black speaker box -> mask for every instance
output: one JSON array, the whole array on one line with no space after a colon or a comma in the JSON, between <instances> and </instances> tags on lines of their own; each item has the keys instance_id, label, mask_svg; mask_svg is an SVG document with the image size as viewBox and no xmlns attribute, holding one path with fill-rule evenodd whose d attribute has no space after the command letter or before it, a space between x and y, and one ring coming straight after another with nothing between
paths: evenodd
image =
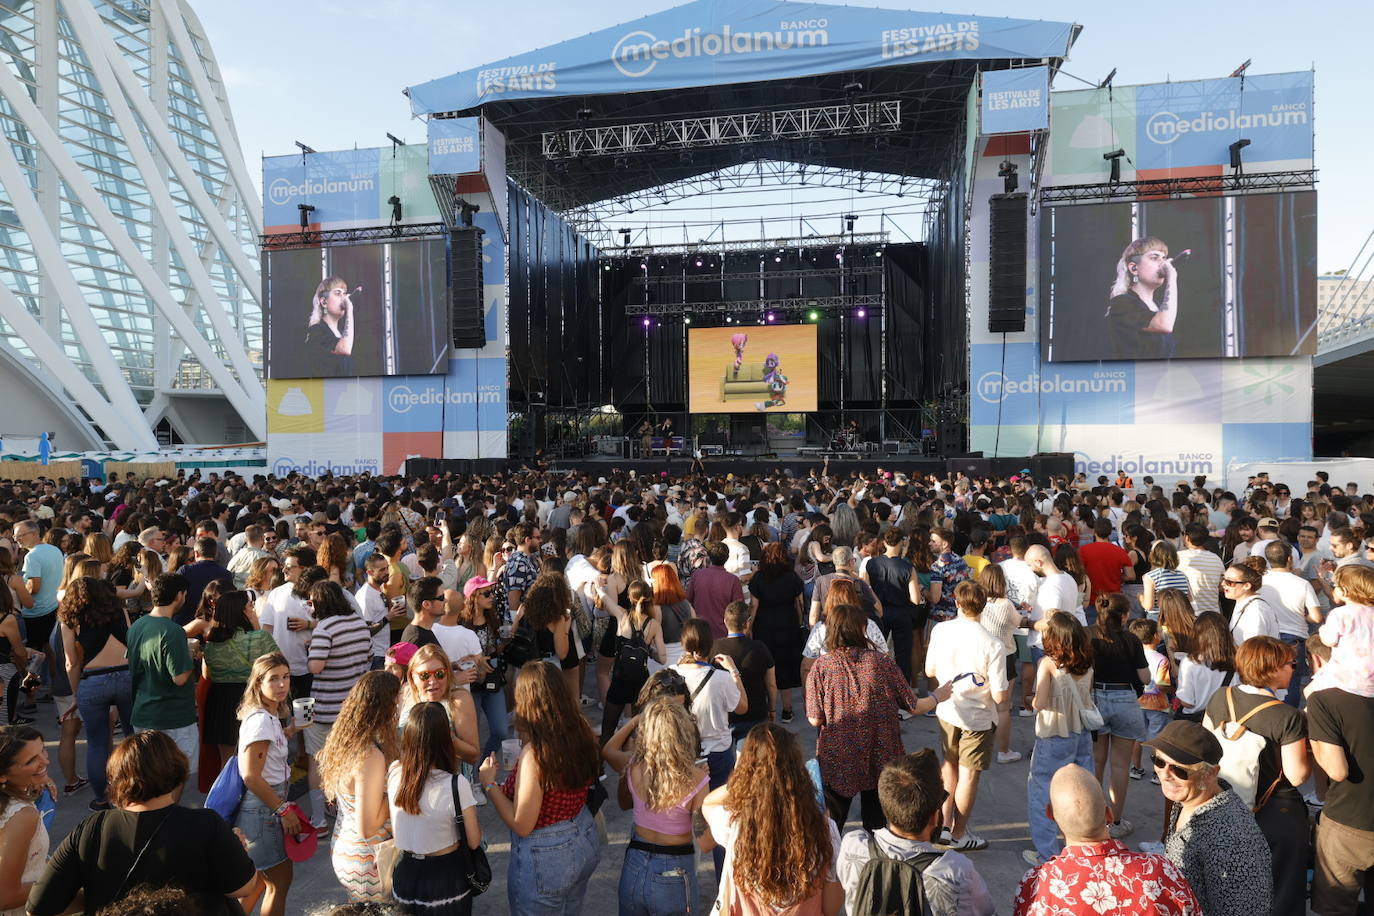
<instances>
[{"instance_id":1,"label":"black speaker box","mask_svg":"<svg viewBox=\"0 0 1374 916\"><path fill-rule=\"evenodd\" d=\"M947 471L952 475L962 475L972 478L981 478L990 476L992 463L991 459L980 457L947 458Z\"/></svg>"},{"instance_id":2,"label":"black speaker box","mask_svg":"<svg viewBox=\"0 0 1374 916\"><path fill-rule=\"evenodd\" d=\"M988 329L992 333L1018 332L1025 331L1027 270L1026 256L1027 240L1027 196L1023 194L994 195L990 200L989 235L989 267L990 271Z\"/></svg>"},{"instance_id":3,"label":"black speaker box","mask_svg":"<svg viewBox=\"0 0 1374 916\"><path fill-rule=\"evenodd\" d=\"M452 343L453 348L479 349L486 345L483 294L482 248L483 230L475 227L458 227L450 230L450 277L449 294Z\"/></svg>"}]
</instances>

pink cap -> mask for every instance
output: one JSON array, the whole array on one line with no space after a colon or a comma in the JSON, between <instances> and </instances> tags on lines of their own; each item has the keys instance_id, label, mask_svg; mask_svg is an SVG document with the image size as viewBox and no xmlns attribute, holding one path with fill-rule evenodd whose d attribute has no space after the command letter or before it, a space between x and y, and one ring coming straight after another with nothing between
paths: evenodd
<instances>
[{"instance_id":1,"label":"pink cap","mask_svg":"<svg viewBox=\"0 0 1374 916\"><path fill-rule=\"evenodd\" d=\"M476 576L467 580L464 586L463 591L465 597L471 596L476 591L492 586L495 583L481 576Z\"/></svg>"},{"instance_id":2,"label":"pink cap","mask_svg":"<svg viewBox=\"0 0 1374 916\"><path fill-rule=\"evenodd\" d=\"M390 647L387 651L386 656L388 660L407 667L411 659L419 648L416 644L408 642L398 642Z\"/></svg>"},{"instance_id":3,"label":"pink cap","mask_svg":"<svg viewBox=\"0 0 1374 916\"><path fill-rule=\"evenodd\" d=\"M292 803L289 809L296 815L300 823L300 833L294 834L284 831L284 841L285 851L289 859L293 862L303 862L309 860L316 852L318 845L318 829L311 824L309 819L299 807Z\"/></svg>"}]
</instances>

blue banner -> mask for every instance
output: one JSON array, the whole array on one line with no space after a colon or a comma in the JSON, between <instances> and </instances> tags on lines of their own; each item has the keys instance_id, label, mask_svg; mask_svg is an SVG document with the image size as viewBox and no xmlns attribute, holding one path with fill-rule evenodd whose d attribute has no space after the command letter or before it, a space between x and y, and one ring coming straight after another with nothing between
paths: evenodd
<instances>
[{"instance_id":1,"label":"blue banner","mask_svg":"<svg viewBox=\"0 0 1374 916\"><path fill-rule=\"evenodd\" d=\"M1070 23L848 7L829 4L757 0L698 0L683 6L548 47L410 87L408 93L414 113L466 111L490 101L633 92L769 80L947 60L1054 58L1067 55L1074 27Z\"/></svg>"},{"instance_id":2,"label":"blue banner","mask_svg":"<svg viewBox=\"0 0 1374 916\"><path fill-rule=\"evenodd\" d=\"M984 135L1015 133L1046 129L1049 125L1049 68L1043 67L986 71L982 75L981 125L980 132Z\"/></svg>"},{"instance_id":3,"label":"blue banner","mask_svg":"<svg viewBox=\"0 0 1374 916\"><path fill-rule=\"evenodd\" d=\"M431 174L466 174L478 172L481 168L481 153L479 117L462 118L436 118L428 120L429 168Z\"/></svg>"},{"instance_id":4,"label":"blue banner","mask_svg":"<svg viewBox=\"0 0 1374 916\"><path fill-rule=\"evenodd\" d=\"M971 398L971 417L973 425L1033 425L1041 422L1057 424L1130 424L1135 422L1135 363L1126 362L1041 364L1037 346L1032 343L976 344L971 348L972 385Z\"/></svg>"},{"instance_id":5,"label":"blue banner","mask_svg":"<svg viewBox=\"0 0 1374 916\"><path fill-rule=\"evenodd\" d=\"M1140 170L1229 165L1229 144L1247 138L1251 144L1241 152L1245 162L1311 161L1314 155L1312 114L1313 75L1309 70L1300 72L1139 86L1135 88L1137 136L1136 167Z\"/></svg>"},{"instance_id":6,"label":"blue banner","mask_svg":"<svg viewBox=\"0 0 1374 916\"><path fill-rule=\"evenodd\" d=\"M381 178L379 151L368 149L313 153L304 155L271 157L263 159L264 227L297 224L300 217L298 205L307 204L315 208L308 218L311 223L376 221L380 218Z\"/></svg>"}]
</instances>

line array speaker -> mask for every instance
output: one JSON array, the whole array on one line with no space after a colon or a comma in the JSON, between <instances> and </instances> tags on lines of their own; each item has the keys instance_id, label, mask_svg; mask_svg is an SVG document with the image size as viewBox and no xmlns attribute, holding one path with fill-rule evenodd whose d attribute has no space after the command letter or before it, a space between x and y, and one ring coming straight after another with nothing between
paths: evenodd
<instances>
[{"instance_id":1,"label":"line array speaker","mask_svg":"<svg viewBox=\"0 0 1374 916\"><path fill-rule=\"evenodd\" d=\"M452 343L453 348L478 349L486 345L484 315L482 257L482 229L474 227L458 227L450 230L450 277L449 294Z\"/></svg>"},{"instance_id":2,"label":"line array speaker","mask_svg":"<svg viewBox=\"0 0 1374 916\"><path fill-rule=\"evenodd\" d=\"M990 269L988 328L990 333L1020 332L1025 330L1027 270L1026 257L1027 235L1027 194L1004 194L991 196L989 225L990 237L989 265Z\"/></svg>"}]
</instances>

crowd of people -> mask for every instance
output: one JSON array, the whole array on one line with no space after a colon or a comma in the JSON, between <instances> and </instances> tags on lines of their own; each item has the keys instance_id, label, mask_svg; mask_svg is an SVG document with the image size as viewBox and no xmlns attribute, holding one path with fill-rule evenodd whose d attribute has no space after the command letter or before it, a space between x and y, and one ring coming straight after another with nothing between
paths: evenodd
<instances>
[{"instance_id":1,"label":"crowd of people","mask_svg":"<svg viewBox=\"0 0 1374 916\"><path fill-rule=\"evenodd\" d=\"M724 913L1141 914L1358 913L1374 852L1374 616L1374 497L1317 477L1300 494L1259 474L1240 494L1190 481L933 477L889 471L832 475L827 468L752 476L531 471L425 478L218 477L0 482L0 915L288 912L295 864L325 854L350 902L333 913L465 914L492 881L479 807L509 835L503 889L509 913L578 913L607 850L602 804L632 811L632 831L618 871L621 914ZM996 822L1027 824L1026 872L1014 899L996 899L978 870L977 792L984 772L1020 761L1011 722L1034 719L1024 808L992 812ZM64 837L50 835L56 806L87 802L91 813ZM912 748L905 721L931 716L938 747ZM1144 838L1127 814L1161 810L1162 834ZM814 755L800 736L800 715L815 729ZM57 771L38 723L52 726Z\"/></svg>"}]
</instances>

